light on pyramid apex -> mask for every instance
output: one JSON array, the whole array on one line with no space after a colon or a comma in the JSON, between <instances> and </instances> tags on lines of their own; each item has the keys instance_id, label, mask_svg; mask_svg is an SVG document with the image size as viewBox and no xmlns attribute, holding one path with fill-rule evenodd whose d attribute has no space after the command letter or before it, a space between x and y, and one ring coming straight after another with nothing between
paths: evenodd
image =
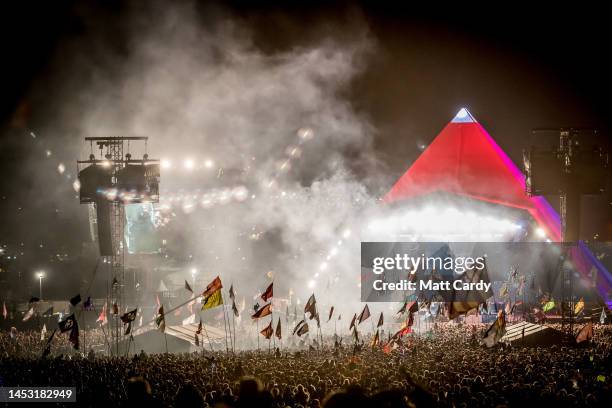
<instances>
[{"instance_id":1,"label":"light on pyramid apex","mask_svg":"<svg viewBox=\"0 0 612 408\"><path fill-rule=\"evenodd\" d=\"M469 111L465 108L461 108L455 116L451 122L454 123L475 123L476 121Z\"/></svg>"}]
</instances>

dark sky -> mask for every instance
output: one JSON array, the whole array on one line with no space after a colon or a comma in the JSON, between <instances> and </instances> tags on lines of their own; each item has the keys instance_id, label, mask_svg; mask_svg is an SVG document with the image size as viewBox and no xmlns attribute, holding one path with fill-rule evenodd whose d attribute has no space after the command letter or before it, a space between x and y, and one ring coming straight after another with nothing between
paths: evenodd
<instances>
[{"instance_id":1,"label":"dark sky","mask_svg":"<svg viewBox=\"0 0 612 408\"><path fill-rule=\"evenodd\" d=\"M255 44L266 52L272 53L310 44L323 38L350 35L352 25L365 23L376 44L376 52L368 58L366 70L348 87L347 96L357 110L370 118L376 130L375 146L394 176L399 176L418 155L417 144L429 143L460 107L467 106L517 164L521 164L521 151L530 145L530 129L537 127L579 126L599 128L601 143L608 143L612 106L609 102L612 85L609 51L610 26L605 9L559 6L544 8L515 3L499 9L465 2L441 3L431 8L400 6L378 1L356 5L343 2L329 6L322 2L234 2L222 6L202 5L200 9L204 23L213 22L216 16L230 14L252 29ZM0 212L10 218L16 209L27 204L24 191L31 187L31 175L21 166L24 157L32 154L30 145L13 136L16 128L28 128L53 100L29 102L32 87L44 84L52 60L67 42L84 35L94 35L111 44L120 54L124 49L125 2L23 1L3 7L0 24L3 67L0 103L1 142L0 147L0 168L5 176L0 189ZM57 216L50 210L39 214L47 229L66 228L75 244L86 232L71 215ZM589 201L589 232L601 230L611 214L609 197ZM14 236L13 231L0 231L6 237Z\"/></svg>"}]
</instances>

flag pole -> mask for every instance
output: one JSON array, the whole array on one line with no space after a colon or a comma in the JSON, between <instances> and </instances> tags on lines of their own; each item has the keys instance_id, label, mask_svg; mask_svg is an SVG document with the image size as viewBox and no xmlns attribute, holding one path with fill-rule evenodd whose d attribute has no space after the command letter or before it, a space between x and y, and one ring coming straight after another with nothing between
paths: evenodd
<instances>
[{"instance_id":1,"label":"flag pole","mask_svg":"<svg viewBox=\"0 0 612 408\"><path fill-rule=\"evenodd\" d=\"M256 335L257 339L258 351L260 351L260 344L259 335L259 331L258 326L259 328L258 321L259 323L259 318L257 318L256 321Z\"/></svg>"},{"instance_id":2,"label":"flag pole","mask_svg":"<svg viewBox=\"0 0 612 408\"><path fill-rule=\"evenodd\" d=\"M227 321L225 311L225 303L223 306L224 328L225 330L225 336L226 352L229 352L229 349L227 340L228 334L227 325ZM230 340L231 342L231 337Z\"/></svg>"},{"instance_id":3,"label":"flag pole","mask_svg":"<svg viewBox=\"0 0 612 408\"><path fill-rule=\"evenodd\" d=\"M235 321L235 315L233 309L232 310L232 321L234 337L234 345L233 352L235 353L236 340ZM235 301L233 299L233 305Z\"/></svg>"}]
</instances>

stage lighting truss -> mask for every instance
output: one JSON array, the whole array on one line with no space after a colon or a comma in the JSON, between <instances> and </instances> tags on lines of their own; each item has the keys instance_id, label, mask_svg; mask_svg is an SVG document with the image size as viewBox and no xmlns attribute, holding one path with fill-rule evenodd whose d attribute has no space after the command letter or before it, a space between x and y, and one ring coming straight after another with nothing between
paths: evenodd
<instances>
[{"instance_id":1,"label":"stage lighting truss","mask_svg":"<svg viewBox=\"0 0 612 408\"><path fill-rule=\"evenodd\" d=\"M106 155L96 160L93 151L88 160L77 161L78 170L79 192L80 202L84 204L93 203L103 200L127 204L138 203L159 203L160 160L150 159L146 152L141 159L133 159L130 153L118 155L114 154L116 149L123 152L125 143L136 140L146 141L147 137L111 137L107 138L85 138L92 143L95 141L102 154L106 148Z\"/></svg>"}]
</instances>

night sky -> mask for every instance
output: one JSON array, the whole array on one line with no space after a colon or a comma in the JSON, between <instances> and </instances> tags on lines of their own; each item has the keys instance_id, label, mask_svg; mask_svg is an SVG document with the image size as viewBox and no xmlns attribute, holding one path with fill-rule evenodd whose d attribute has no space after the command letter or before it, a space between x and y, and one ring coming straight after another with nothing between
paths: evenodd
<instances>
[{"instance_id":1,"label":"night sky","mask_svg":"<svg viewBox=\"0 0 612 408\"><path fill-rule=\"evenodd\" d=\"M611 122L612 60L609 55L610 26L605 8L592 9L560 6L536 8L531 4L512 3L498 9L466 2L443 3L431 8L400 6L377 1L358 5L341 2L330 6L320 2L244 2L196 7L203 25L215 25L230 17L251 30L254 44L266 53L272 54L310 45L328 38L341 42L366 28L367 34L375 43L375 48L365 59L365 68L343 91L355 110L369 119L374 129L374 148L388 169L391 181L400 176L420 153L419 145L429 143L462 106L467 107L519 166L522 162L522 150L530 146L532 128L570 126L596 128L600 131L598 142L609 147ZM0 225L0 244L24 242L25 247L36 248L40 243L55 242L50 251L75 252L88 234L84 208L75 216L74 192L66 189L66 200L40 209L33 200L41 178L52 185L55 179L47 174L37 174L23 164L44 156L44 145L34 145L28 135L42 121L48 121L50 109L58 95L50 92L51 99L41 97L61 68L65 49L83 37L105 43L119 56L130 52L126 42L126 10L133 12L143 5L128 2L20 1L18 5L2 6L0 36L3 67L0 103L0 168L4 176L0 186L0 212L5 220ZM584 235L600 234L600 239L612 239L612 197L608 191L603 197L585 199ZM23 268L34 268L47 256L41 253ZM81 48L85 57L92 50Z\"/></svg>"}]
</instances>

